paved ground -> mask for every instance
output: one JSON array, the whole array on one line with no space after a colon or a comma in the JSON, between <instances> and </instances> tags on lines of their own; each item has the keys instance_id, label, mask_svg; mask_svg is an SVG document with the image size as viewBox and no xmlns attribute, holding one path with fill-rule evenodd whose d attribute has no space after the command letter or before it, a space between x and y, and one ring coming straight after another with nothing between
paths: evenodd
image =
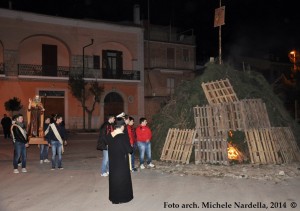
<instances>
[{"instance_id":1,"label":"paved ground","mask_svg":"<svg viewBox=\"0 0 300 211\"><path fill-rule=\"evenodd\" d=\"M100 177L101 152L95 149L97 134L74 134L70 136L69 144L63 157L64 170L50 171L50 164L39 164L38 146L33 145L28 148L28 158L27 165L28 173L13 174L12 159L12 144L0 136L0 211L82 211L106 210L139 211L188 210L267 210L261 207L265 204L269 210L300 210L300 181L298 176L279 182L251 179L245 179L225 177L209 177L166 173L158 169L146 169L132 174L134 200L126 204L112 205L108 199L108 178ZM243 208L242 203L246 203L249 208ZM283 208L271 208L272 204L277 207ZM297 204L297 208L290 208Z\"/></svg>"}]
</instances>

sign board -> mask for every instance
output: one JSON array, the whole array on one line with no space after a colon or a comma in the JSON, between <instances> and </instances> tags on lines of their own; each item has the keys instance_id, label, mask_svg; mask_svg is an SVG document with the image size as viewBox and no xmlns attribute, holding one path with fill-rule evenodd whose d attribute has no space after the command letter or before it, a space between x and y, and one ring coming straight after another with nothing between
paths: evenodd
<instances>
[{"instance_id":1,"label":"sign board","mask_svg":"<svg viewBox=\"0 0 300 211\"><path fill-rule=\"evenodd\" d=\"M221 6L223 7L220 7L216 9L215 10L214 25L214 27L218 27L225 24L225 6Z\"/></svg>"}]
</instances>

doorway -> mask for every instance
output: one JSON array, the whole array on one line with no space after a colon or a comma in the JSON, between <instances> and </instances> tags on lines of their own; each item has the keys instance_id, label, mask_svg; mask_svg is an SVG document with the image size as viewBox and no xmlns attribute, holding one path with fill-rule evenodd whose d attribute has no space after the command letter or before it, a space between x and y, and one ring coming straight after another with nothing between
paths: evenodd
<instances>
[{"instance_id":1,"label":"doorway","mask_svg":"<svg viewBox=\"0 0 300 211\"><path fill-rule=\"evenodd\" d=\"M43 44L42 47L42 61L43 75L48 76L57 76L57 46L55 45L49 45Z\"/></svg>"},{"instance_id":2,"label":"doorway","mask_svg":"<svg viewBox=\"0 0 300 211\"><path fill-rule=\"evenodd\" d=\"M45 90L41 90L40 89L39 94L41 97L41 102L42 102L45 109L45 117L48 116L50 117L53 114L59 114L63 116L65 119L65 92L63 91L53 91Z\"/></svg>"},{"instance_id":3,"label":"doorway","mask_svg":"<svg viewBox=\"0 0 300 211\"><path fill-rule=\"evenodd\" d=\"M119 114L124 111L124 103L123 99L121 95L115 92L110 92L112 93L107 94L105 98L104 99L104 116L106 117L110 114L116 115Z\"/></svg>"}]
</instances>

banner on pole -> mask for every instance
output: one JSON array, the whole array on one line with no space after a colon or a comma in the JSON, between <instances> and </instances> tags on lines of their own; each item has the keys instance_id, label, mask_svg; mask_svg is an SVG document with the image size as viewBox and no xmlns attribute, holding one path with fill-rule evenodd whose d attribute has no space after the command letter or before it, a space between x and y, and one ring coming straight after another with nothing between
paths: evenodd
<instances>
[{"instance_id":1,"label":"banner on pole","mask_svg":"<svg viewBox=\"0 0 300 211\"><path fill-rule=\"evenodd\" d=\"M214 25L214 27L218 27L225 24L225 6L221 6L223 7L220 7L216 9L215 10Z\"/></svg>"}]
</instances>

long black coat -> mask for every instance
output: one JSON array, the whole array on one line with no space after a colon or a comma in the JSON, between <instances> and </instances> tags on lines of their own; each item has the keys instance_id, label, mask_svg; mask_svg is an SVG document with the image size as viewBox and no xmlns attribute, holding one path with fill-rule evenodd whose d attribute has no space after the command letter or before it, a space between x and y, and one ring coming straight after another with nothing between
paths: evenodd
<instances>
[{"instance_id":1,"label":"long black coat","mask_svg":"<svg viewBox=\"0 0 300 211\"><path fill-rule=\"evenodd\" d=\"M123 133L117 134L114 138L110 133L107 137L108 150L109 160L109 200L113 203L123 203L131 201L133 198L133 191L132 186L131 175L129 167L129 157L128 153L132 153L132 148L129 143L128 136Z\"/></svg>"}]
</instances>

